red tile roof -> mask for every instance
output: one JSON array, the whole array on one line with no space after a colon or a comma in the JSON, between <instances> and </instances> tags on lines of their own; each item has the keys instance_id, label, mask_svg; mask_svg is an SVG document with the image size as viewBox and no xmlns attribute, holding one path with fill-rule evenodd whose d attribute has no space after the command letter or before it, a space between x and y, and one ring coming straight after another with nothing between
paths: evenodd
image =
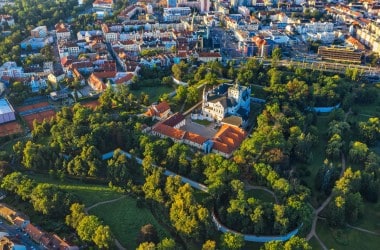
<instances>
[{"instance_id":1,"label":"red tile roof","mask_svg":"<svg viewBox=\"0 0 380 250\"><path fill-rule=\"evenodd\" d=\"M191 132L185 132L184 138L183 139L196 143L200 145L202 145L206 140L207 142L207 138L206 138L202 136Z\"/></svg>"},{"instance_id":2,"label":"red tile roof","mask_svg":"<svg viewBox=\"0 0 380 250\"><path fill-rule=\"evenodd\" d=\"M154 131L167 137L171 137L170 138L179 140L183 139L185 132L185 131L171 127L162 123L158 123L153 127L153 131Z\"/></svg>"},{"instance_id":3,"label":"red tile roof","mask_svg":"<svg viewBox=\"0 0 380 250\"><path fill-rule=\"evenodd\" d=\"M224 124L220 129L215 135L213 139L214 144L213 148L221 152L228 154L232 153L235 149L237 149L245 138L247 134L245 130L242 129L237 127Z\"/></svg>"},{"instance_id":4,"label":"red tile roof","mask_svg":"<svg viewBox=\"0 0 380 250\"><path fill-rule=\"evenodd\" d=\"M131 73L128 74L115 80L115 84L119 84L126 83L132 79L134 75Z\"/></svg>"},{"instance_id":5,"label":"red tile roof","mask_svg":"<svg viewBox=\"0 0 380 250\"><path fill-rule=\"evenodd\" d=\"M39 242L41 238L44 234L44 232L43 232L32 224L30 223L25 227L25 231L34 241Z\"/></svg>"}]
</instances>

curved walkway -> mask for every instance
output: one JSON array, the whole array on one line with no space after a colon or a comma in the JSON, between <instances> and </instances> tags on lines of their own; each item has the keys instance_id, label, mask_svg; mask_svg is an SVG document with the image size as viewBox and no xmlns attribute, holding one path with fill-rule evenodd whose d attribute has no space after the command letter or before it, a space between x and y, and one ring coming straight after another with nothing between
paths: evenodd
<instances>
[{"instance_id":1,"label":"curved walkway","mask_svg":"<svg viewBox=\"0 0 380 250\"><path fill-rule=\"evenodd\" d=\"M347 227L357 230L362 232L371 234L376 236L380 236L380 233L379 233L372 231L362 228L353 226L349 224L346 224Z\"/></svg>"},{"instance_id":2,"label":"curved walkway","mask_svg":"<svg viewBox=\"0 0 380 250\"><path fill-rule=\"evenodd\" d=\"M234 231L221 224L213 212L212 213L212 219L215 225L219 231L224 232L231 232L236 234L243 235L245 241L258 242L267 242L275 240L281 241L285 241L289 239L293 236L297 234L302 225L285 235L271 236L265 236L244 234ZM208 192L208 187L203 184L199 183L168 170L164 170L164 175L169 176L180 176L183 183L187 183L194 188L200 190L204 192ZM132 156L131 154L121 150L121 152L129 158L134 158L138 164L142 165L142 159L137 157ZM277 203L277 198L273 192L265 187L255 186L251 186L252 189L259 189L264 190L272 194L275 198ZM113 157L114 151L112 151L101 156L104 161ZM99 202L99 204L95 204L88 208L88 210L92 208L96 205L98 205L113 202L117 200L123 198L122 197L109 201ZM152 164L153 168L158 166Z\"/></svg>"},{"instance_id":3,"label":"curved walkway","mask_svg":"<svg viewBox=\"0 0 380 250\"><path fill-rule=\"evenodd\" d=\"M99 202L94 204L89 207L85 208L85 212L88 213L88 211L96 207L101 205L115 202L122 199L126 197L125 195L124 195L120 197L115 199ZM125 250L127 249L123 247L119 241L115 238L114 241L114 243L118 250Z\"/></svg>"},{"instance_id":4,"label":"curved walkway","mask_svg":"<svg viewBox=\"0 0 380 250\"><path fill-rule=\"evenodd\" d=\"M87 212L92 209L100 205L111 203L115 202L122 199L126 197L125 195L124 195L120 197L115 199L105 201L99 202L95 204L90 206L90 207L85 208L86 213Z\"/></svg>"},{"instance_id":5,"label":"curved walkway","mask_svg":"<svg viewBox=\"0 0 380 250\"><path fill-rule=\"evenodd\" d=\"M274 197L276 203L280 203L278 201L278 199L275 193L271 190L265 187L261 186L249 185L251 184L245 183L245 188L247 191L250 190L262 190L270 194Z\"/></svg>"}]
</instances>

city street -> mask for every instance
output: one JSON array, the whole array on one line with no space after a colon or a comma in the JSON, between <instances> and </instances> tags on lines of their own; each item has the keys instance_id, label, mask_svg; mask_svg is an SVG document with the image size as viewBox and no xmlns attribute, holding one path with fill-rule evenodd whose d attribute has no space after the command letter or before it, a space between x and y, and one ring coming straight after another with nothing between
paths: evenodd
<instances>
[{"instance_id":1,"label":"city street","mask_svg":"<svg viewBox=\"0 0 380 250\"><path fill-rule=\"evenodd\" d=\"M0 219L0 231L6 232L8 233L10 237L15 237L19 239L21 243L27 247L27 249L43 249L43 248L34 242L28 237L30 236L24 235L26 233L16 227L17 226L8 224L8 222L2 219Z\"/></svg>"}]
</instances>

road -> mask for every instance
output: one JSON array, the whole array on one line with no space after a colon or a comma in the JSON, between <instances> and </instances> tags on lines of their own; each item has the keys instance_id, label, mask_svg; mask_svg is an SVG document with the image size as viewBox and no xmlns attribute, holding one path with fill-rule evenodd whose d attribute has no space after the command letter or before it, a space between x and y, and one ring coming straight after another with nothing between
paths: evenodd
<instances>
[{"instance_id":1,"label":"road","mask_svg":"<svg viewBox=\"0 0 380 250\"><path fill-rule=\"evenodd\" d=\"M8 224L9 223L2 219L0 219L0 231L6 231L9 235L10 236L17 237L21 242L23 244L28 248L26 249L43 249L42 247L33 241L27 236L24 235L24 232L17 228L17 226Z\"/></svg>"}]
</instances>

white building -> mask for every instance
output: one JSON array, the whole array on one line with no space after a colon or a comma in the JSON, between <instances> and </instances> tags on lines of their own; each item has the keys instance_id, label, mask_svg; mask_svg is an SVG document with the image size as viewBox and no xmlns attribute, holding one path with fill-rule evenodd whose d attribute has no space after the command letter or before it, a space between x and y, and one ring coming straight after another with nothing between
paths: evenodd
<instances>
[{"instance_id":1,"label":"white building","mask_svg":"<svg viewBox=\"0 0 380 250\"><path fill-rule=\"evenodd\" d=\"M16 63L17 62L5 62L0 68L0 78L4 76L10 77L13 78L18 77L22 77L24 76L24 72L22 67L18 67Z\"/></svg>"},{"instance_id":2,"label":"white building","mask_svg":"<svg viewBox=\"0 0 380 250\"><path fill-rule=\"evenodd\" d=\"M68 26L63 23L59 23L55 25L55 28L57 40L70 40L71 36L70 30Z\"/></svg>"},{"instance_id":3,"label":"white building","mask_svg":"<svg viewBox=\"0 0 380 250\"><path fill-rule=\"evenodd\" d=\"M206 92L204 91L203 95L202 110L202 114L206 119L211 120L221 121L227 116L236 116L241 117L243 121L247 121L250 110L250 99L251 91L250 87L244 87L237 84L232 85L230 84L221 84L216 88L211 91Z\"/></svg>"}]
</instances>

